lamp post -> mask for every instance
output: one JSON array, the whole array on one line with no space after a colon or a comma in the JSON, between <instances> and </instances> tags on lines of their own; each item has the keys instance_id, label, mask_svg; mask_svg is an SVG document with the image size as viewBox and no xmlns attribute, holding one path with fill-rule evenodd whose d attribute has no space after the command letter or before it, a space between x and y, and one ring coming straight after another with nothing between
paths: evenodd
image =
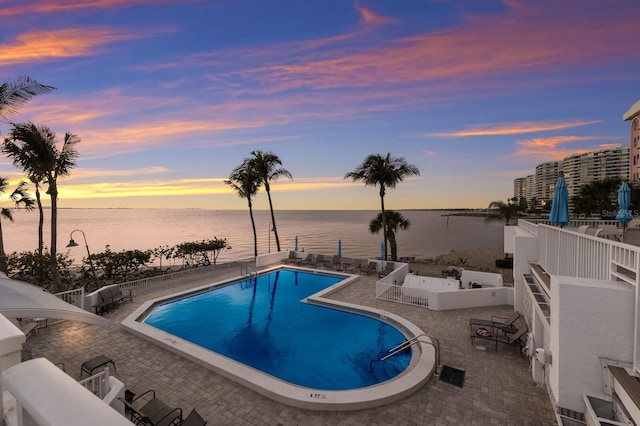
<instances>
[{"instance_id":1,"label":"lamp post","mask_svg":"<svg viewBox=\"0 0 640 426\"><path fill-rule=\"evenodd\" d=\"M268 230L268 252L270 255L271 249L270 251L271 245L270 241L271 241L270 237L271 237L272 226L272 222L269 222L268 225L269 225Z\"/></svg>"},{"instance_id":2,"label":"lamp post","mask_svg":"<svg viewBox=\"0 0 640 426\"><path fill-rule=\"evenodd\" d=\"M79 229L75 229L77 230L72 231L70 235L70 241L68 245L66 247L68 248L73 247L77 247L79 244L74 241L73 238L73 233L78 232L80 232L83 236L87 252L90 266L94 280L94 282L97 286L98 283L96 274L91 257L91 255L87 241L85 233L81 230Z\"/></svg>"}]
</instances>

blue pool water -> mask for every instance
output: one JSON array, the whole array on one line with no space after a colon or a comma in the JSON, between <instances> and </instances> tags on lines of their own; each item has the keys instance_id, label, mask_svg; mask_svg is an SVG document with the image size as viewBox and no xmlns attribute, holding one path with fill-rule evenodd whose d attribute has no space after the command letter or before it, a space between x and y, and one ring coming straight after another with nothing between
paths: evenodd
<instances>
[{"instance_id":1,"label":"blue pool water","mask_svg":"<svg viewBox=\"0 0 640 426\"><path fill-rule=\"evenodd\" d=\"M293 384L321 390L342 390L359 388L382 382L394 377L406 369L411 357L410 353L397 355L383 362L371 362L379 358L379 353L388 350L405 340L405 336L396 328L376 319L352 313L306 304L303 299L342 280L340 277L283 269L271 273L160 305L145 319L145 323Z\"/></svg>"}]
</instances>

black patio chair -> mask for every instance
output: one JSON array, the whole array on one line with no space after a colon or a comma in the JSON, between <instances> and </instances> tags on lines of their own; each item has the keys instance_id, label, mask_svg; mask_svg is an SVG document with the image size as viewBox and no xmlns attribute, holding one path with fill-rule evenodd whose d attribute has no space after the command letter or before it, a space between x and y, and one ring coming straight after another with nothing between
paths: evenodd
<instances>
[{"instance_id":1,"label":"black patio chair","mask_svg":"<svg viewBox=\"0 0 640 426\"><path fill-rule=\"evenodd\" d=\"M181 407L172 408L162 401L156 398L155 390L149 390L134 398L129 403L126 399L118 398L125 406L126 412L130 414L130 419L135 425L154 426L178 426L182 424L183 420Z\"/></svg>"}]
</instances>

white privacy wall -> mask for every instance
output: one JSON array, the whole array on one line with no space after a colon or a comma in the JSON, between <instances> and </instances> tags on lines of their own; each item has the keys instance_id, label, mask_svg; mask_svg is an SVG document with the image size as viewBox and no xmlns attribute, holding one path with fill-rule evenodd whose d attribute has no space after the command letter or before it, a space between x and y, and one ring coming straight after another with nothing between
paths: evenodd
<instances>
[{"instance_id":1,"label":"white privacy wall","mask_svg":"<svg viewBox=\"0 0 640 426\"><path fill-rule=\"evenodd\" d=\"M633 346L634 289L626 283L561 276L551 276L551 284L550 349L552 356L551 364L546 366L549 370L549 383L558 406L580 412L584 411L583 393L602 396L603 380L599 356L626 362L632 362Z\"/></svg>"}]
</instances>

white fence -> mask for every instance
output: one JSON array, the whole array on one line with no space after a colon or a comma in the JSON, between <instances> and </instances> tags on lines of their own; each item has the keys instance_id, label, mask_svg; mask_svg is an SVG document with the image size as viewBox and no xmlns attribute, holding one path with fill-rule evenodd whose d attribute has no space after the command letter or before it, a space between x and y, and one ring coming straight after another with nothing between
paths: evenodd
<instances>
[{"instance_id":1,"label":"white fence","mask_svg":"<svg viewBox=\"0 0 640 426\"><path fill-rule=\"evenodd\" d=\"M99 398L102 399L108 394L110 390L109 383L109 369L107 366L103 371L85 379L79 381L79 383Z\"/></svg>"}]
</instances>

